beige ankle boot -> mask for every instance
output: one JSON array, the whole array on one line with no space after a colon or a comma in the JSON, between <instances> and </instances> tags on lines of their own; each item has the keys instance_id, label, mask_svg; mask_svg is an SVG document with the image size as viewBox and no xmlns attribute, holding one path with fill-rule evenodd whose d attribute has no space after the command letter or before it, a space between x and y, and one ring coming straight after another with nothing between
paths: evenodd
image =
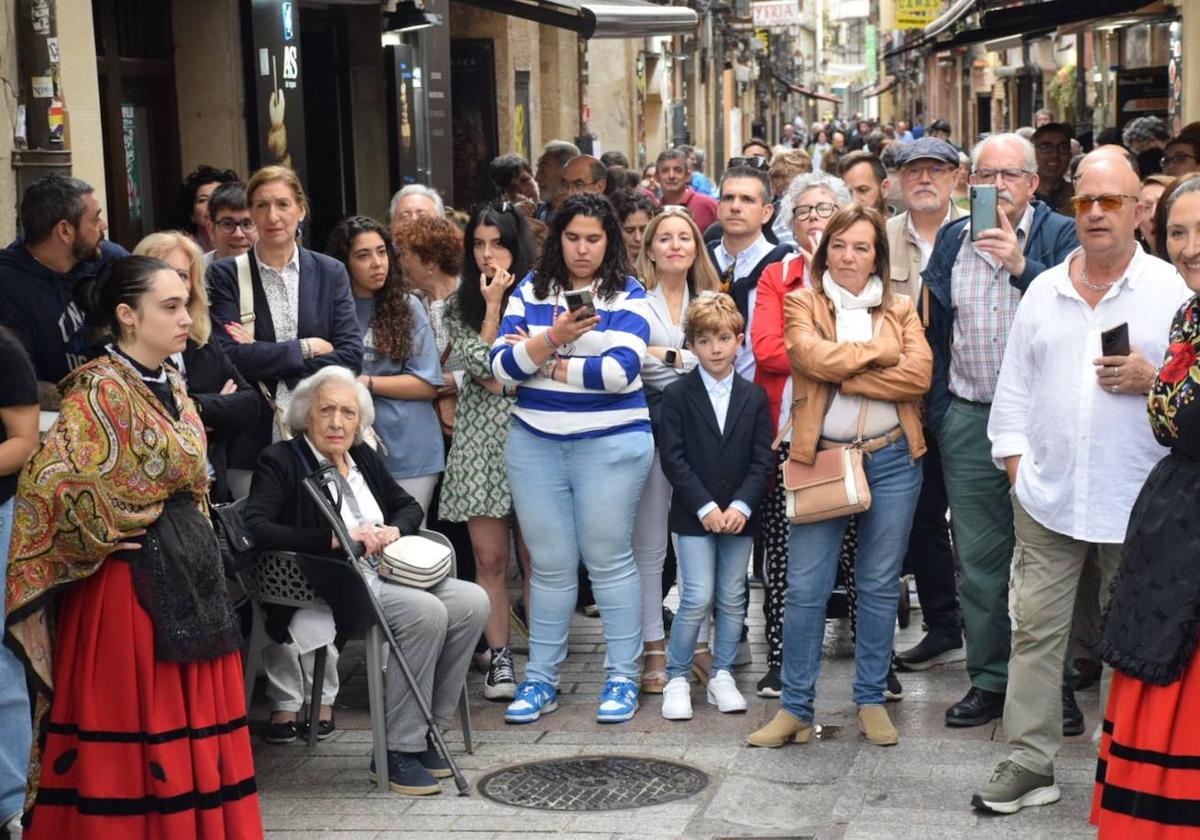
<instances>
[{"instance_id":1,"label":"beige ankle boot","mask_svg":"<svg viewBox=\"0 0 1200 840\"><path fill-rule=\"evenodd\" d=\"M882 705L865 705L858 708L858 718L860 730L870 743L881 746L889 746L897 744L899 740L898 732L892 723L887 712Z\"/></svg>"},{"instance_id":2,"label":"beige ankle boot","mask_svg":"<svg viewBox=\"0 0 1200 840\"><path fill-rule=\"evenodd\" d=\"M813 728L811 724L800 720L787 711L780 709L776 714L773 720L747 737L747 741L750 745L759 747L774 748L780 747L789 741L801 744L807 743L811 739L813 732Z\"/></svg>"}]
</instances>

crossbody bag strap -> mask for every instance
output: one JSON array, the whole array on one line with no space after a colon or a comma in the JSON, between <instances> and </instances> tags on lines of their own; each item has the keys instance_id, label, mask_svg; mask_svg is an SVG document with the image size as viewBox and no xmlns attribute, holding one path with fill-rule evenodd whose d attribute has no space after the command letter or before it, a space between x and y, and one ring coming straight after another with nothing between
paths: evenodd
<instances>
[{"instance_id":1,"label":"crossbody bag strap","mask_svg":"<svg viewBox=\"0 0 1200 840\"><path fill-rule=\"evenodd\" d=\"M253 339L255 328L253 285L250 261L250 253L248 252L235 257L235 262L237 269L239 296L240 322Z\"/></svg>"}]
</instances>

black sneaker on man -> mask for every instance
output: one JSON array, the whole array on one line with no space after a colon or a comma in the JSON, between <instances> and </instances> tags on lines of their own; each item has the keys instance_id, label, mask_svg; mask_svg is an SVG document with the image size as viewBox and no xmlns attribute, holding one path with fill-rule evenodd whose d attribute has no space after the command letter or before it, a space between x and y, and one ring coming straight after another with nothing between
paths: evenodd
<instances>
[{"instance_id":1,"label":"black sneaker on man","mask_svg":"<svg viewBox=\"0 0 1200 840\"><path fill-rule=\"evenodd\" d=\"M780 666L770 666L767 672L758 682L756 688L758 696L768 698L776 698L780 697L782 693L781 672Z\"/></svg>"},{"instance_id":2,"label":"black sneaker on man","mask_svg":"<svg viewBox=\"0 0 1200 840\"><path fill-rule=\"evenodd\" d=\"M971 727L984 725L1003 716L1005 695L972 686L962 700L950 707L945 714L945 725L951 727Z\"/></svg>"},{"instance_id":3,"label":"black sneaker on man","mask_svg":"<svg viewBox=\"0 0 1200 840\"><path fill-rule=\"evenodd\" d=\"M1024 807L1046 805L1059 801L1061 794L1052 774L1048 776L1035 773L1009 760L1004 760L997 766L988 784L972 796L972 805L977 809L1001 815L1014 814Z\"/></svg>"},{"instance_id":4,"label":"black sneaker on man","mask_svg":"<svg viewBox=\"0 0 1200 840\"><path fill-rule=\"evenodd\" d=\"M884 692L885 699L889 702L896 702L903 699L903 690L900 682L896 675L894 668L889 668L886 688Z\"/></svg>"},{"instance_id":5,"label":"black sneaker on man","mask_svg":"<svg viewBox=\"0 0 1200 840\"><path fill-rule=\"evenodd\" d=\"M515 674L510 650L507 645L503 647L492 649L490 666L484 683L483 692L486 699L493 700L514 700L516 689Z\"/></svg>"},{"instance_id":6,"label":"black sneaker on man","mask_svg":"<svg viewBox=\"0 0 1200 840\"><path fill-rule=\"evenodd\" d=\"M916 646L895 655L895 666L902 671L922 671L940 665L965 660L965 651L961 636L956 638L942 634L928 633Z\"/></svg>"},{"instance_id":7,"label":"black sneaker on man","mask_svg":"<svg viewBox=\"0 0 1200 840\"><path fill-rule=\"evenodd\" d=\"M1062 688L1062 701L1063 719L1062 724L1064 736L1077 736L1083 734L1085 729L1085 721L1083 713L1078 706L1072 689L1065 684Z\"/></svg>"},{"instance_id":8,"label":"black sneaker on man","mask_svg":"<svg viewBox=\"0 0 1200 840\"><path fill-rule=\"evenodd\" d=\"M421 757L425 753L407 753L389 750L387 754L389 787L393 792L415 796L436 795L442 792L441 784L435 776L421 764ZM373 783L377 781L377 777L374 757L372 757L369 768L369 777Z\"/></svg>"}]
</instances>

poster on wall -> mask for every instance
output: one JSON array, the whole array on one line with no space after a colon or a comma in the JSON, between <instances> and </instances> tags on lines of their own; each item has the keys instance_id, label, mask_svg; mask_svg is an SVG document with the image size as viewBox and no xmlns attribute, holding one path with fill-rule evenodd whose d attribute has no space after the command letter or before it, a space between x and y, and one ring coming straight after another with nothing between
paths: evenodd
<instances>
[{"instance_id":1,"label":"poster on wall","mask_svg":"<svg viewBox=\"0 0 1200 840\"><path fill-rule=\"evenodd\" d=\"M515 153L528 161L532 160L530 152L531 142L530 97L531 75L529 71L515 71L513 136Z\"/></svg>"},{"instance_id":2,"label":"poster on wall","mask_svg":"<svg viewBox=\"0 0 1200 840\"><path fill-rule=\"evenodd\" d=\"M254 52L255 92L255 116L258 132L258 165L281 164L292 168L304 183L306 179L306 168L300 46L299 7L293 0L252 0L252 25Z\"/></svg>"},{"instance_id":3,"label":"poster on wall","mask_svg":"<svg viewBox=\"0 0 1200 840\"><path fill-rule=\"evenodd\" d=\"M494 54L494 42L490 39L457 39L451 41L451 87L453 142L453 205L465 209L495 192L488 177L487 164L499 154L496 102L496 84Z\"/></svg>"}]
</instances>

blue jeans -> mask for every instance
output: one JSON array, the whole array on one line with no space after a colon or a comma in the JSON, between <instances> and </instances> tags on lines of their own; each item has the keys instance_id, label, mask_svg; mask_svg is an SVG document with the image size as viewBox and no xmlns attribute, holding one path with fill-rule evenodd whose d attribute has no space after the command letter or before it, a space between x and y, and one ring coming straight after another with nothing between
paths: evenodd
<instances>
[{"instance_id":1,"label":"blue jeans","mask_svg":"<svg viewBox=\"0 0 1200 840\"><path fill-rule=\"evenodd\" d=\"M21 812L24 801L27 769L29 761L32 735L30 712L24 669L7 647L0 645L0 826ZM0 580L6 577L13 512L13 499L9 500L0 505ZM0 613L0 633L3 629L3 615Z\"/></svg>"},{"instance_id":2,"label":"blue jeans","mask_svg":"<svg viewBox=\"0 0 1200 840\"><path fill-rule=\"evenodd\" d=\"M608 676L638 678L638 658L642 651L641 584L632 549L632 531L637 508L653 458L653 444L650 432L634 431L570 440L553 440L533 434L514 420L510 427L505 450L508 477L516 512L531 556L530 655L525 678L557 686L559 668L566 655L569 626L576 602L579 560L582 556L604 625L606 648L605 669Z\"/></svg>"},{"instance_id":3,"label":"blue jeans","mask_svg":"<svg viewBox=\"0 0 1200 840\"><path fill-rule=\"evenodd\" d=\"M872 497L871 509L858 515L858 545L855 563L858 606L853 697L856 706L883 704L896 622L900 576L923 476L922 464L911 462L907 440L903 438L865 458L865 470ZM802 721L812 722L816 683L820 670L826 603L834 584L839 550L849 517L842 517L821 522L789 526L788 587L783 632L782 707Z\"/></svg>"},{"instance_id":4,"label":"blue jeans","mask_svg":"<svg viewBox=\"0 0 1200 840\"><path fill-rule=\"evenodd\" d=\"M746 615L746 579L748 562L753 546L753 537L728 534L707 534L702 536L677 535L676 549L682 587L679 608L673 621L668 648L668 678L687 676L691 670L694 652L702 620L713 610L716 634L713 650L712 674L722 670L731 671L740 641L743 622Z\"/></svg>"}]
</instances>

